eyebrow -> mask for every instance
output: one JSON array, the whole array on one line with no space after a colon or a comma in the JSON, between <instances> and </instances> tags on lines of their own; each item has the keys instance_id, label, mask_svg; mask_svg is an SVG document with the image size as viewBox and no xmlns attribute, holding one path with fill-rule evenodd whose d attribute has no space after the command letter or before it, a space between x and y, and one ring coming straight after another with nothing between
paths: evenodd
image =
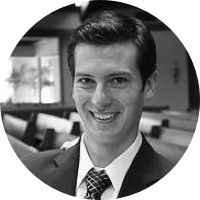
<instances>
[{"instance_id":1,"label":"eyebrow","mask_svg":"<svg viewBox=\"0 0 200 200\"><path fill-rule=\"evenodd\" d=\"M125 76L133 77L133 74L129 72L125 71L120 71L118 72L114 72L108 75L108 77ZM79 77L86 77L90 78L95 77L93 75L83 72L78 72L74 74L76 75L74 76Z\"/></svg>"},{"instance_id":2,"label":"eyebrow","mask_svg":"<svg viewBox=\"0 0 200 200\"><path fill-rule=\"evenodd\" d=\"M75 76L78 77L94 77L91 75L86 73L80 72L75 73Z\"/></svg>"},{"instance_id":3,"label":"eyebrow","mask_svg":"<svg viewBox=\"0 0 200 200\"><path fill-rule=\"evenodd\" d=\"M133 74L132 73L124 71L118 71L120 72L116 72L109 74L109 77L122 76L131 76L132 78Z\"/></svg>"}]
</instances>

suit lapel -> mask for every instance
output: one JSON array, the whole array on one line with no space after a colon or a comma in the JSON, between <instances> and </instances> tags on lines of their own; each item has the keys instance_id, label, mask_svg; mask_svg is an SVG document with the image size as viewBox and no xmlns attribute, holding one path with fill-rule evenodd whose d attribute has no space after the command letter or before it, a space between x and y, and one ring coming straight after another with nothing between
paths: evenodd
<instances>
[{"instance_id":1,"label":"suit lapel","mask_svg":"<svg viewBox=\"0 0 200 200\"><path fill-rule=\"evenodd\" d=\"M53 181L51 185L52 185L52 187L62 192L70 195L75 196L76 183L77 179L78 168L79 162L79 157L80 143L79 141L76 145L59 154L54 158L56 170L55 169L53 173L54 178L52 178Z\"/></svg>"},{"instance_id":2,"label":"suit lapel","mask_svg":"<svg viewBox=\"0 0 200 200\"><path fill-rule=\"evenodd\" d=\"M137 154L132 163L125 177L121 188L118 197L122 197L130 195L138 192L148 187L154 183L158 181L159 177L158 176L156 163L155 158L155 153L151 146L149 145L144 136L143 137L143 141L138 153Z\"/></svg>"},{"instance_id":3,"label":"suit lapel","mask_svg":"<svg viewBox=\"0 0 200 200\"><path fill-rule=\"evenodd\" d=\"M155 158L155 153L151 146L149 145L144 136L143 137L143 141L141 146L130 167L125 176L122 186L119 192L118 198L131 195L140 191L148 187L159 180ZM78 171L79 162L80 140L76 145L57 155L54 159L54 168L51 174L49 185L57 190L75 197L76 184Z\"/></svg>"}]
</instances>

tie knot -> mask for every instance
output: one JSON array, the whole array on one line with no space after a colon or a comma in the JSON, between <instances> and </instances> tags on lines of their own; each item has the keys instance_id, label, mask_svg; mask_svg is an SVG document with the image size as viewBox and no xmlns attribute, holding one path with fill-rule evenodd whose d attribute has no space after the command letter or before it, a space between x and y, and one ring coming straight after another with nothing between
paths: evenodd
<instances>
[{"instance_id":1,"label":"tie knot","mask_svg":"<svg viewBox=\"0 0 200 200\"><path fill-rule=\"evenodd\" d=\"M96 199L94 200L100 199L101 196L104 191L110 186L111 186L111 182L110 179L106 173L105 170L99 170L92 168L87 174L85 178L86 183L87 187L87 194L85 198L88 199Z\"/></svg>"}]
</instances>

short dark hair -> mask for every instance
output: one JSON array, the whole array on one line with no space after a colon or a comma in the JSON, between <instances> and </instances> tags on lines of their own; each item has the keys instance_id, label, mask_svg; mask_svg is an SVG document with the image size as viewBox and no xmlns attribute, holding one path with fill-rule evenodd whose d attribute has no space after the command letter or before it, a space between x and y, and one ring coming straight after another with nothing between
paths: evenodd
<instances>
[{"instance_id":1,"label":"short dark hair","mask_svg":"<svg viewBox=\"0 0 200 200\"><path fill-rule=\"evenodd\" d=\"M144 87L148 78L149 78L156 69L156 46L152 35L146 26L143 22L137 19L129 17L123 14L112 11L103 11L99 12L90 18L84 23L77 28L75 30L71 36L68 46L68 65L70 69L72 77L74 80L75 72L75 60L74 56L76 46L81 43L92 45L108 45L116 43L124 42L129 41L136 45L139 54L137 60L138 68L140 72L142 80L143 86Z\"/></svg>"}]
</instances>

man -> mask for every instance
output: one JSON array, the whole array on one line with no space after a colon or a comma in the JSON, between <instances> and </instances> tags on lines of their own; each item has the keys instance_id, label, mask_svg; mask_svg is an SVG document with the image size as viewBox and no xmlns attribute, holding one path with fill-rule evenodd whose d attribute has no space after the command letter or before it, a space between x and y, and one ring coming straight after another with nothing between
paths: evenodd
<instances>
[{"instance_id":1,"label":"man","mask_svg":"<svg viewBox=\"0 0 200 200\"><path fill-rule=\"evenodd\" d=\"M73 79L73 96L76 106L84 125L84 132L81 137L66 148L36 154L22 160L29 170L45 183L58 190L64 193L82 198L93 199L112 199L127 196L138 192L150 186L159 180L169 172L172 168L172 164L166 159L155 152L138 129L145 99L148 99L154 96L157 75L156 64L156 49L153 37L142 22L114 12L102 12L94 16L75 30L71 37L68 47L68 64L70 68Z\"/></svg>"}]
</instances>

